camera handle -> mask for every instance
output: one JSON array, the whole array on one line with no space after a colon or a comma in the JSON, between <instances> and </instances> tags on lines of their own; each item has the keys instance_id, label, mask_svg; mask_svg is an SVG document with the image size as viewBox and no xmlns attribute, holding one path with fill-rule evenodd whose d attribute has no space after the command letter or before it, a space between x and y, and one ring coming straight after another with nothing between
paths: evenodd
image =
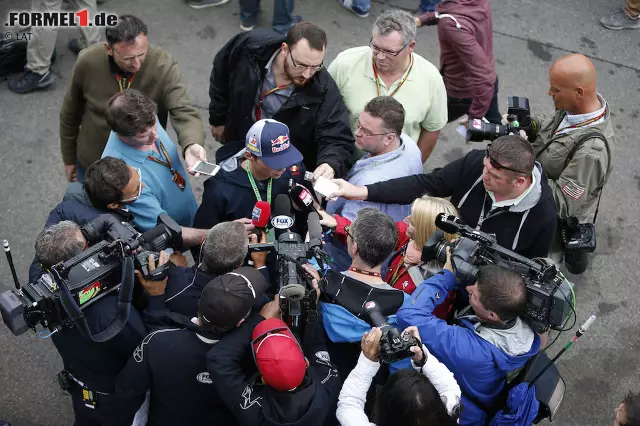
<instances>
[{"instance_id":1,"label":"camera handle","mask_svg":"<svg viewBox=\"0 0 640 426\"><path fill-rule=\"evenodd\" d=\"M101 343L109 340L117 335L125 326L129 318L134 285L134 262L132 256L122 257L121 264L122 268L121 283L119 290L118 297L117 316L105 330L96 334L92 334L85 316L81 309L75 301L65 281L59 275L56 270L56 280L59 284L60 290L60 301L65 311L76 325L84 336L95 342Z\"/></svg>"}]
</instances>

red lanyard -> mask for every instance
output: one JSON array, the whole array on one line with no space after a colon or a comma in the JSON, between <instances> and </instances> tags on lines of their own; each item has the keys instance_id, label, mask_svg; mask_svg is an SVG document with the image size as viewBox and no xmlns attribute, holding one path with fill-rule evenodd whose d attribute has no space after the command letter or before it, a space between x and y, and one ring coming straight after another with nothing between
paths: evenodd
<instances>
[{"instance_id":1,"label":"red lanyard","mask_svg":"<svg viewBox=\"0 0 640 426\"><path fill-rule=\"evenodd\" d=\"M269 95L285 89L291 86L291 84L284 85L280 85L276 87L265 92L262 91L264 84L264 79L261 85L259 100L255 113L256 121L261 120L262 116L262 112L263 108L262 107L264 98Z\"/></svg>"},{"instance_id":2,"label":"red lanyard","mask_svg":"<svg viewBox=\"0 0 640 426\"><path fill-rule=\"evenodd\" d=\"M411 55L410 67L406 73L401 81L393 92L387 95L392 97L396 94L407 79L412 69L414 61L413 60L413 55ZM376 84L377 90L377 96L381 96L380 82L376 67L374 62L372 59L372 66Z\"/></svg>"},{"instance_id":3,"label":"red lanyard","mask_svg":"<svg viewBox=\"0 0 640 426\"><path fill-rule=\"evenodd\" d=\"M178 171L173 168L170 158L161 141L158 140L156 143L159 148L166 159L166 161L161 160L151 155L147 156L147 160L148 159L155 162L165 166L169 168L172 175L172 179L183 192L186 186L186 182L184 178Z\"/></svg>"},{"instance_id":4,"label":"red lanyard","mask_svg":"<svg viewBox=\"0 0 640 426\"><path fill-rule=\"evenodd\" d=\"M357 268L353 267L349 267L348 270L353 272L358 273L369 276L377 277L381 277L381 274L377 272L376 272L361 270Z\"/></svg>"},{"instance_id":5,"label":"red lanyard","mask_svg":"<svg viewBox=\"0 0 640 426\"><path fill-rule=\"evenodd\" d=\"M130 77L126 79L126 88L125 86L120 75L116 74L117 81L119 86L119 91L121 92L125 89L129 89L131 85L134 78L135 73L130 76Z\"/></svg>"},{"instance_id":6,"label":"red lanyard","mask_svg":"<svg viewBox=\"0 0 640 426\"><path fill-rule=\"evenodd\" d=\"M394 286L397 281L407 270L404 260L407 247L408 247L409 241L403 248L400 252L400 260L396 266L395 270L393 271L390 279L388 282L389 285Z\"/></svg>"},{"instance_id":7,"label":"red lanyard","mask_svg":"<svg viewBox=\"0 0 640 426\"><path fill-rule=\"evenodd\" d=\"M577 123L573 125L562 128L555 131L553 133L554 136L558 133L565 130L569 129L573 129L583 127L593 123L599 120L604 117L606 113L606 109L602 113L595 117L588 119L583 122Z\"/></svg>"}]
</instances>

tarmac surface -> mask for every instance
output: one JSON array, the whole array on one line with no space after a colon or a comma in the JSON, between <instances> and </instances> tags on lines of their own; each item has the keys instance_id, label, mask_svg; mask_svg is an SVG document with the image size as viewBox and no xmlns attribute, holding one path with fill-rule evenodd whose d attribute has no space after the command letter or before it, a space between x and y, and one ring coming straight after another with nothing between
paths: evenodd
<instances>
[{"instance_id":1,"label":"tarmac surface","mask_svg":"<svg viewBox=\"0 0 640 426\"><path fill-rule=\"evenodd\" d=\"M609 103L616 132L614 172L602 198L598 223L598 246L588 271L575 278L579 325L593 312L599 316L592 329L557 362L567 385L566 397L554 423L564 425L612 425L614 410L628 390L639 391L640 315L638 311L638 245L640 230L638 223L640 179L638 134L640 130L640 31L608 31L597 20L622 1L584 0L493 0L495 62L500 79L500 103L504 113L507 95L528 96L533 113L552 112L547 79L548 68L555 59L570 52L581 52L591 57L598 71L598 88ZM0 82L0 238L9 239L18 272L24 283L33 253L33 245L49 211L60 201L65 185L58 138L59 110L75 57L66 47L68 40L78 36L77 29L59 31L57 42L58 61L52 66L58 82L48 90L20 96L9 91L5 82ZM208 88L213 56L226 41L239 31L238 5L235 1L221 7L195 11L182 0L108 0L101 11L136 14L148 24L150 41L167 49L179 62L194 104L200 108L204 124L208 124ZM43 342L30 332L15 338L7 328L0 326L0 418L10 420L13 426L68 425L73 422L70 398L59 389L54 375L63 365L51 342ZM374 1L370 17L361 19L343 9L335 0L298 0L295 12L325 28L330 38L325 64L329 64L336 54L347 48L367 44L375 17L385 9L396 7L416 9L418 0ZM441 134L435 151L425 167L429 170L447 163L484 144L468 145L450 124ZM438 65L436 28L419 29L416 52ZM12 278L4 255L0 259L0 290L12 288ZM10 11L26 7L27 1L1 0L0 21ZM263 1L262 26L270 25L273 1ZM206 126L206 143L212 160L216 145ZM551 352L557 351L574 333L563 334ZM203 179L194 179L194 188L200 195Z\"/></svg>"}]
</instances>

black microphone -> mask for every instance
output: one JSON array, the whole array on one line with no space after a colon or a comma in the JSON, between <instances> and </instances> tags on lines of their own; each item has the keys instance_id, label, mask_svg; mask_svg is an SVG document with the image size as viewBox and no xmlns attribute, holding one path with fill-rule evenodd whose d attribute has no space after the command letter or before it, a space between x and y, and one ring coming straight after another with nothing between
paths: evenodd
<instances>
[{"instance_id":1,"label":"black microphone","mask_svg":"<svg viewBox=\"0 0 640 426\"><path fill-rule=\"evenodd\" d=\"M309 246L313 248L313 247L317 247L322 248L322 243L323 235L319 215L315 212L309 212L307 221L309 236Z\"/></svg>"},{"instance_id":2,"label":"black microphone","mask_svg":"<svg viewBox=\"0 0 640 426\"><path fill-rule=\"evenodd\" d=\"M278 238L280 234L287 232L294 224L294 219L291 210L291 202L289 196L286 194L279 194L274 201L274 206L272 210L271 224L276 233L276 238Z\"/></svg>"},{"instance_id":3,"label":"black microphone","mask_svg":"<svg viewBox=\"0 0 640 426\"><path fill-rule=\"evenodd\" d=\"M22 290L21 289L21 286L19 281L12 258L11 252L10 249L9 243L6 239L2 241L2 243L10 268L14 281L15 286L18 291Z\"/></svg>"},{"instance_id":4,"label":"black microphone","mask_svg":"<svg viewBox=\"0 0 640 426\"><path fill-rule=\"evenodd\" d=\"M459 233L461 227L465 224L456 216L444 213L439 213L436 217L435 222L436 226L440 229L450 234L454 234Z\"/></svg>"},{"instance_id":5,"label":"black microphone","mask_svg":"<svg viewBox=\"0 0 640 426\"><path fill-rule=\"evenodd\" d=\"M314 205L314 197L307 188L299 184L297 184L290 188L289 193L292 203L297 210L302 211L313 212L318 213Z\"/></svg>"}]
</instances>

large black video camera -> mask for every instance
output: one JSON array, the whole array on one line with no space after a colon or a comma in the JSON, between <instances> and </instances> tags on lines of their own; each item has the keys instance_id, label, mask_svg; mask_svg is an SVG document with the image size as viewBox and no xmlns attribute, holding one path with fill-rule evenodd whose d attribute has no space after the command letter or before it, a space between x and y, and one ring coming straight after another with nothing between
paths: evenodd
<instances>
[{"instance_id":1,"label":"large black video camera","mask_svg":"<svg viewBox=\"0 0 640 426\"><path fill-rule=\"evenodd\" d=\"M128 318L134 284L134 269L139 269L149 279L161 280L166 274L168 266L160 267L153 271L148 270L148 255L159 256L159 251L169 247L179 249L182 245L181 227L166 214L159 215L156 227L141 235L129 222L120 222L111 214L103 214L81 228L90 247L71 259L55 265L34 282L21 287L14 274L16 289L0 293L0 311L7 327L17 336L39 324L53 332L59 331L66 326L76 325L85 336L97 342L109 340L121 330ZM107 330L94 335L90 331L82 311L106 295L119 290L118 316Z\"/></svg>"},{"instance_id":2,"label":"large black video camera","mask_svg":"<svg viewBox=\"0 0 640 426\"><path fill-rule=\"evenodd\" d=\"M499 137L508 135L512 133L518 136L519 130L524 130L529 135L537 133L536 122L532 120L530 115L529 100L523 97L512 96L508 98L508 125L503 125L485 122L481 119L470 119L468 129L466 135L466 140L474 142L493 141Z\"/></svg>"},{"instance_id":3,"label":"large black video camera","mask_svg":"<svg viewBox=\"0 0 640 426\"><path fill-rule=\"evenodd\" d=\"M410 350L411 347L416 346L421 347L423 344L410 334L405 333L401 333L395 328L388 323L386 318L382 314L376 302L372 301L367 301L364 307L363 314L369 318L369 322L372 326L380 328L382 335L380 342L380 348L379 355L382 362L388 364L410 357L414 355Z\"/></svg>"},{"instance_id":4,"label":"large black video camera","mask_svg":"<svg viewBox=\"0 0 640 426\"><path fill-rule=\"evenodd\" d=\"M422 261L427 262L436 258L443 265L446 261L446 248L451 247L451 261L457 278L462 286L474 284L481 267L490 263L513 270L522 276L527 287L527 321L536 332L541 333L549 329L561 330L572 308L569 294L560 286L566 281L553 264L541 259L530 260L497 244L495 236L478 231L464 224L456 216L440 213L436 218L436 226L441 229L436 231L423 247ZM461 235L454 243L446 242L443 232Z\"/></svg>"},{"instance_id":5,"label":"large black video camera","mask_svg":"<svg viewBox=\"0 0 640 426\"><path fill-rule=\"evenodd\" d=\"M288 196L284 194L279 194L274 201L274 213L270 223L276 231L276 241L249 245L249 252L266 251L275 251L277 260L277 292L280 296L281 304L281 309L288 325L294 331L299 331L304 323L306 316L315 300L315 293L310 292L310 287L301 266L314 256L317 258L325 256L321 251L322 243L322 231L318 214L314 212L308 214L308 224L310 241L306 243L300 235L290 230L294 223L293 215L291 213L291 202Z\"/></svg>"}]
</instances>

